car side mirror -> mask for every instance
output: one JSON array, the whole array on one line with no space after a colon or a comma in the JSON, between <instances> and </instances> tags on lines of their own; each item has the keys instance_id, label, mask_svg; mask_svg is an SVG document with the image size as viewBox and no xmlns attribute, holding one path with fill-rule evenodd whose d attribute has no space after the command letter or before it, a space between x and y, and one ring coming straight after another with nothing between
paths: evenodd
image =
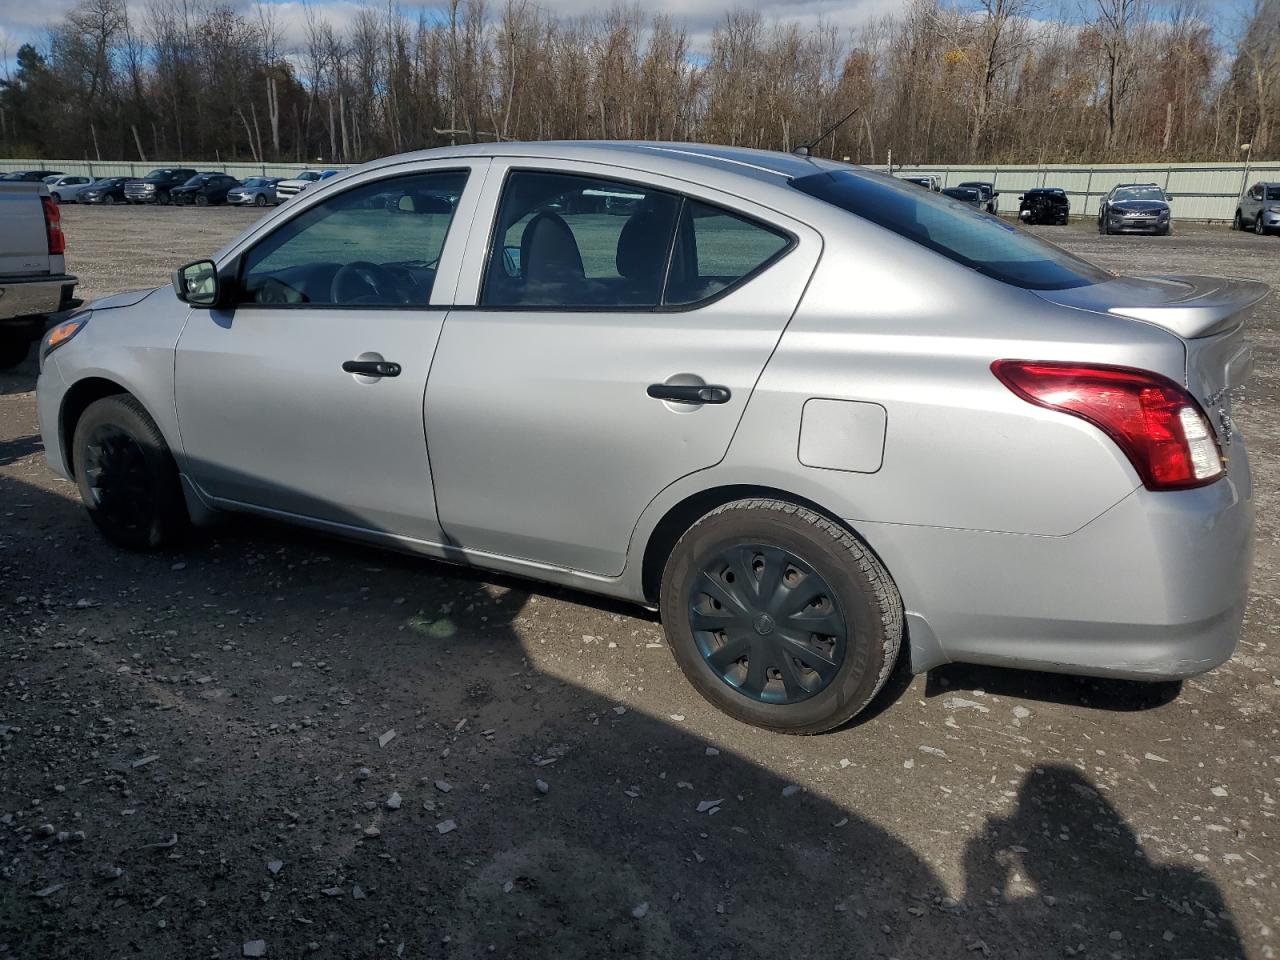
<instances>
[{"instance_id":1,"label":"car side mirror","mask_svg":"<svg viewBox=\"0 0 1280 960\"><path fill-rule=\"evenodd\" d=\"M998 198L1002 194L998 191L993 191L992 193L992 197L994 198Z\"/></svg>"},{"instance_id":2,"label":"car side mirror","mask_svg":"<svg viewBox=\"0 0 1280 960\"><path fill-rule=\"evenodd\" d=\"M1166 203L1171 203L1174 198L1172 194L1166 193L1165 192L1164 197Z\"/></svg>"},{"instance_id":3,"label":"car side mirror","mask_svg":"<svg viewBox=\"0 0 1280 960\"><path fill-rule=\"evenodd\" d=\"M200 260L176 269L171 277L175 293L179 299L194 306L207 307L216 306L219 302L220 284L216 265L210 260Z\"/></svg>"}]
</instances>

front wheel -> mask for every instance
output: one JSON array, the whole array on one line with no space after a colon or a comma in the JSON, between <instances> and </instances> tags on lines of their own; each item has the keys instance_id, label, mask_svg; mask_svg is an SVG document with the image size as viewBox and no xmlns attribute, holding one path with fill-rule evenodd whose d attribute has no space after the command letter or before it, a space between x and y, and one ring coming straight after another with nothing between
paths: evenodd
<instances>
[{"instance_id":1,"label":"front wheel","mask_svg":"<svg viewBox=\"0 0 1280 960\"><path fill-rule=\"evenodd\" d=\"M897 659L903 630L903 605L891 578L870 551L848 531L810 510L783 501L756 499L732 502L705 515L679 539L664 570L660 602L662 621L677 663L696 690L712 704L739 720L781 733L815 734L840 726L866 707L885 683Z\"/></svg>"},{"instance_id":2,"label":"front wheel","mask_svg":"<svg viewBox=\"0 0 1280 960\"><path fill-rule=\"evenodd\" d=\"M158 205L169 205L171 201L170 193L166 192L161 192L157 197L156 201Z\"/></svg>"},{"instance_id":3,"label":"front wheel","mask_svg":"<svg viewBox=\"0 0 1280 960\"><path fill-rule=\"evenodd\" d=\"M76 424L72 445L74 471L81 498L93 522L108 540L129 550L148 551L175 546L187 531L189 520L176 465L162 433L140 403L128 394L105 397L89 405Z\"/></svg>"},{"instance_id":4,"label":"front wheel","mask_svg":"<svg viewBox=\"0 0 1280 960\"><path fill-rule=\"evenodd\" d=\"M200 206L208 206L210 201L208 197L203 194L197 194L194 199L195 205Z\"/></svg>"},{"instance_id":5,"label":"front wheel","mask_svg":"<svg viewBox=\"0 0 1280 960\"><path fill-rule=\"evenodd\" d=\"M1260 211L1255 218L1254 223L1254 233L1259 236L1264 236L1267 232L1262 213Z\"/></svg>"},{"instance_id":6,"label":"front wheel","mask_svg":"<svg viewBox=\"0 0 1280 960\"><path fill-rule=\"evenodd\" d=\"M267 200L264 194L258 194L254 201L254 205L258 207L265 207L267 204Z\"/></svg>"}]
</instances>

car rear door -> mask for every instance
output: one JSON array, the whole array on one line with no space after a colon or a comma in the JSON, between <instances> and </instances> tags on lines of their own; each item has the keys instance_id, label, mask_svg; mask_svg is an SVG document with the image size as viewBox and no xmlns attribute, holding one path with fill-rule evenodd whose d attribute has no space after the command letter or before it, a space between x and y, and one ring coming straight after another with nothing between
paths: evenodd
<instances>
[{"instance_id":1,"label":"car rear door","mask_svg":"<svg viewBox=\"0 0 1280 960\"><path fill-rule=\"evenodd\" d=\"M238 254L238 302L228 309L192 310L178 343L175 372L177 409L186 473L214 502L320 521L339 528L439 542L423 421L423 400L427 374L449 304L487 160L416 165L412 173L375 172L314 203L299 204L298 211Z\"/></svg>"},{"instance_id":2,"label":"car rear door","mask_svg":"<svg viewBox=\"0 0 1280 960\"><path fill-rule=\"evenodd\" d=\"M455 310L446 319L427 386L426 421L439 516L449 541L465 550L512 557L603 575L620 574L633 527L647 503L670 483L722 459L759 375L796 307L820 254L821 237L811 228L741 199L700 187L603 165L510 159L494 159L480 206L492 228L473 230Z\"/></svg>"}]
</instances>

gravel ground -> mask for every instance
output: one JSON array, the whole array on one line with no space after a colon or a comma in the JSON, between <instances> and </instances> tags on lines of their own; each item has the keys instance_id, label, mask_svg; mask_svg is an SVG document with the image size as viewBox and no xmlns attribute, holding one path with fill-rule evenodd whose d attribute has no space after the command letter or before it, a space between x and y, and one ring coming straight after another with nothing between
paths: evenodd
<instances>
[{"instance_id":1,"label":"gravel ground","mask_svg":"<svg viewBox=\"0 0 1280 960\"><path fill-rule=\"evenodd\" d=\"M1230 664L1181 686L1110 683L958 665L894 681L856 726L808 740L774 736L730 721L697 698L679 675L651 615L584 595L346 545L254 520L231 523L180 555L134 556L106 546L81 513L72 487L47 472L37 433L33 364L0 377L0 958L487 957L1273 957L1278 945L1280 622L1280 298L1269 298L1253 321L1259 366L1236 418L1250 443L1258 491L1257 565L1244 640ZM165 280L172 267L210 252L257 215L254 211L65 208L71 267L86 298ZM1101 238L1083 225L1046 232L1070 248L1118 269L1236 274L1280 283L1280 241L1187 226L1170 238Z\"/></svg>"}]
</instances>

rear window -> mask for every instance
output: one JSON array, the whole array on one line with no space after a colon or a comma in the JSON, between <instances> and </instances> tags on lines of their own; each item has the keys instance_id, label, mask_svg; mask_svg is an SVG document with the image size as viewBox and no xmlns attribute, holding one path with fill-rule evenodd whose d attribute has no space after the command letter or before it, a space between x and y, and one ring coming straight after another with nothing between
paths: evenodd
<instances>
[{"instance_id":1,"label":"rear window","mask_svg":"<svg viewBox=\"0 0 1280 960\"><path fill-rule=\"evenodd\" d=\"M1045 290L1069 289L1111 280L1111 274L1018 227L940 194L922 191L885 176L841 170L810 175L790 181L793 187L871 222L991 278L1026 289Z\"/></svg>"}]
</instances>

